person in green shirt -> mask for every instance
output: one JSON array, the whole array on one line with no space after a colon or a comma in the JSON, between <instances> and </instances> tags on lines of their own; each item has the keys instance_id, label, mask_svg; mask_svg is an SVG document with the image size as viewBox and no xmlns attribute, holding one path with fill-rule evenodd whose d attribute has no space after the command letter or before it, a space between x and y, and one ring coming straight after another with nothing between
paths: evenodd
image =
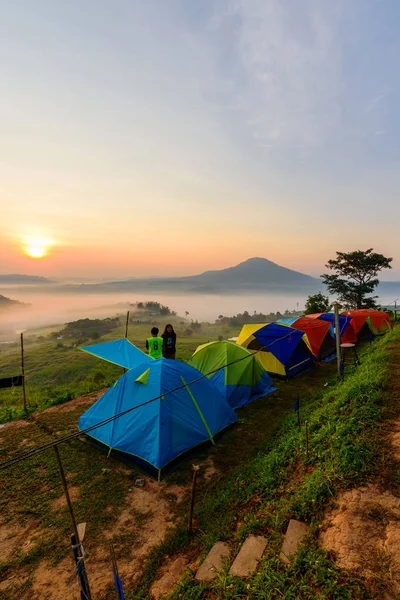
<instances>
[{"instance_id":1,"label":"person in green shirt","mask_svg":"<svg viewBox=\"0 0 400 600\"><path fill-rule=\"evenodd\" d=\"M162 347L164 342L163 338L158 336L160 330L156 327L153 327L151 330L152 337L148 338L146 341L146 348L150 357L157 359L162 357Z\"/></svg>"}]
</instances>

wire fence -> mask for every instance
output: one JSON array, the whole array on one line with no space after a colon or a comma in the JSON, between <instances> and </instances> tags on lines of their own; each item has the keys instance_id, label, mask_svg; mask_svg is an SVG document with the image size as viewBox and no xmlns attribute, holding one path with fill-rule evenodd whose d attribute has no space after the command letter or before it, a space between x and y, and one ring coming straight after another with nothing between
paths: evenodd
<instances>
[{"instance_id":1,"label":"wire fence","mask_svg":"<svg viewBox=\"0 0 400 600\"><path fill-rule=\"evenodd\" d=\"M148 400L140 404L129 408L97 423L87 428L57 439L27 451L8 460L0 463L0 470L11 467L23 461L31 458L47 450L60 445L83 435L91 432L145 406L162 399L169 395L193 385L203 379L212 376L221 370L254 357L259 352L266 351L277 342L292 336L294 332L289 332L288 334L252 352L250 352L244 356L229 362L219 367L199 376L194 379Z\"/></svg>"}]
</instances>

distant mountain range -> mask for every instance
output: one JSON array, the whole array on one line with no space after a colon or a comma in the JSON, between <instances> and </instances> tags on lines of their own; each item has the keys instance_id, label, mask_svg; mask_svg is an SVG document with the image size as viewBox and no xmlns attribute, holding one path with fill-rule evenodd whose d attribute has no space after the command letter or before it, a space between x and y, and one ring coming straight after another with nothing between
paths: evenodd
<instances>
[{"instance_id":1,"label":"distant mountain range","mask_svg":"<svg viewBox=\"0 0 400 600\"><path fill-rule=\"evenodd\" d=\"M106 280L96 283L64 283L60 280L51 280L44 277L24 275L0 275L0 284L16 284L16 291L19 285L29 284L32 291L41 291L46 286L48 291L55 293L59 292L82 293L133 292L153 293L161 292L184 293L205 293L212 294L253 293L267 292L312 294L319 291L326 293L325 287L320 279L281 266L264 258L251 258L237 265L220 270L207 271L198 275L179 277L130 278L122 280ZM400 294L400 282L381 282L377 291L380 296L395 297Z\"/></svg>"},{"instance_id":2,"label":"distant mountain range","mask_svg":"<svg viewBox=\"0 0 400 600\"><path fill-rule=\"evenodd\" d=\"M94 291L98 292L113 291L169 291L191 293L222 293L264 291L304 291L311 292L321 288L322 284L319 280L308 275L280 266L273 262L263 258L252 258L235 266L220 270L210 271L197 275L182 277L174 277L142 279L136 278L118 281L106 282L98 284L81 284L78 288L82 291Z\"/></svg>"},{"instance_id":3,"label":"distant mountain range","mask_svg":"<svg viewBox=\"0 0 400 600\"><path fill-rule=\"evenodd\" d=\"M44 277L39 276L35 276L20 274L7 274L1 275L0 273L0 284L14 285L33 284L47 284L54 283L53 281Z\"/></svg>"},{"instance_id":4,"label":"distant mountain range","mask_svg":"<svg viewBox=\"0 0 400 600\"><path fill-rule=\"evenodd\" d=\"M14 308L27 306L27 304L25 304L19 301L11 299L7 297L0 294L0 311L7 308Z\"/></svg>"}]
</instances>

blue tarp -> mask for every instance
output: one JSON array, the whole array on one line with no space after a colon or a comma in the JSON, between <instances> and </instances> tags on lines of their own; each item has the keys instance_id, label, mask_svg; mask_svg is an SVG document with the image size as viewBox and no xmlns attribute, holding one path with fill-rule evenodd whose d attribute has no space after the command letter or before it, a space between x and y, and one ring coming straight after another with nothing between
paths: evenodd
<instances>
[{"instance_id":1,"label":"blue tarp","mask_svg":"<svg viewBox=\"0 0 400 600\"><path fill-rule=\"evenodd\" d=\"M185 451L211 438L218 432L238 419L226 400L206 377L190 385L190 382L202 376L197 369L179 361L161 358L150 362L148 361L131 369L118 380L79 420L79 428L83 430L114 415L134 407L138 408L115 420L92 431L89 435L113 449L139 457L159 470ZM182 388L167 395L168 392L178 387ZM150 401L161 396L161 400ZM146 406L138 406L147 402ZM185 388L184 381L189 385Z\"/></svg>"},{"instance_id":2,"label":"blue tarp","mask_svg":"<svg viewBox=\"0 0 400 600\"><path fill-rule=\"evenodd\" d=\"M279 323L280 323L291 326L294 323L298 320L299 320L299 317L290 318L281 318L279 319Z\"/></svg>"},{"instance_id":3,"label":"blue tarp","mask_svg":"<svg viewBox=\"0 0 400 600\"><path fill-rule=\"evenodd\" d=\"M127 369L129 369L137 365L148 361L152 363L153 359L132 344L129 340L123 338L118 340L96 344L88 346L82 346L81 350Z\"/></svg>"}]
</instances>

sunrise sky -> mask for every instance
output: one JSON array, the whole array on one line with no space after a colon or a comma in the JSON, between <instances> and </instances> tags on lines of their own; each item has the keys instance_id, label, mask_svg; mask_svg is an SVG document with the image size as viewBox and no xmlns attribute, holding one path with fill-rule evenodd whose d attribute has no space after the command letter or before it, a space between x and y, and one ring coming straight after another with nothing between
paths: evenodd
<instances>
[{"instance_id":1,"label":"sunrise sky","mask_svg":"<svg viewBox=\"0 0 400 600\"><path fill-rule=\"evenodd\" d=\"M189 274L232 265L255 255L304 272L318 275L335 251L372 248L394 258L393 271L383 279L399 279L400 157L400 4L399 0L160 0L12 0L0 2L0 114L1 124L0 147L0 273L27 273L44 275L93 277ZM26 256L41 253L40 245L44 243L47 256Z\"/></svg>"}]
</instances>

